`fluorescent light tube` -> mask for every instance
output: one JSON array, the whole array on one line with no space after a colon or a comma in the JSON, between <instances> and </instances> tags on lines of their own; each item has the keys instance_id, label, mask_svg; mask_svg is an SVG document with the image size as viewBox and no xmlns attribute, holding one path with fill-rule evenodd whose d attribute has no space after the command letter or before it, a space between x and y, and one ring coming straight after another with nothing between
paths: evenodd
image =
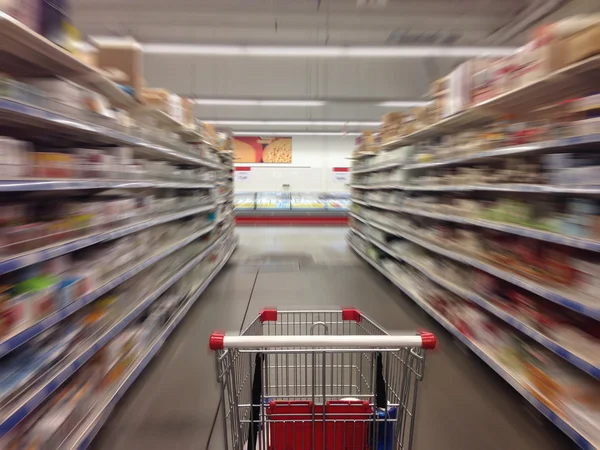
<instances>
[{"instance_id":1,"label":"fluorescent light tube","mask_svg":"<svg viewBox=\"0 0 600 450\"><path fill-rule=\"evenodd\" d=\"M399 58L412 58L433 57L448 58L486 56L507 56L515 52L516 47L487 47L465 46L456 47L446 46L393 46L379 47L325 46L265 46L243 45L208 45L156 43L152 44L142 44L143 51L147 54L188 55L221 55L254 56L322 57Z\"/></svg>"},{"instance_id":2,"label":"fluorescent light tube","mask_svg":"<svg viewBox=\"0 0 600 450\"><path fill-rule=\"evenodd\" d=\"M234 131L232 135L239 136L358 136L362 134L358 132L303 132L291 131L283 132L261 131Z\"/></svg>"},{"instance_id":3,"label":"fluorescent light tube","mask_svg":"<svg viewBox=\"0 0 600 450\"><path fill-rule=\"evenodd\" d=\"M261 120L257 121L253 120L217 120L203 119L202 121L210 124L232 126L333 126L337 127L350 126L379 126L381 122L375 121L277 121Z\"/></svg>"},{"instance_id":4,"label":"fluorescent light tube","mask_svg":"<svg viewBox=\"0 0 600 450\"><path fill-rule=\"evenodd\" d=\"M279 106L284 107L288 106L293 107L315 107L324 106L326 102L325 101L303 100L247 100L225 99L194 99L195 103L199 105L233 106Z\"/></svg>"},{"instance_id":5,"label":"fluorescent light tube","mask_svg":"<svg viewBox=\"0 0 600 450\"><path fill-rule=\"evenodd\" d=\"M377 104L377 106L384 107L405 108L425 106L430 102L424 101L388 101L382 102Z\"/></svg>"}]
</instances>

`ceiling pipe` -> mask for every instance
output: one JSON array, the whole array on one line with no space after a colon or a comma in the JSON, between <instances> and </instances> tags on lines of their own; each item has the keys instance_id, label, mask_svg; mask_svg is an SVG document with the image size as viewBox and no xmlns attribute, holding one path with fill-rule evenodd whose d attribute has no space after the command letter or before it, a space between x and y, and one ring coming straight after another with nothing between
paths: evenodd
<instances>
[{"instance_id":1,"label":"ceiling pipe","mask_svg":"<svg viewBox=\"0 0 600 450\"><path fill-rule=\"evenodd\" d=\"M515 20L502 27L484 40L485 44L496 44L505 43L519 34L527 30L533 25L542 20L547 16L566 4L568 0L534 0Z\"/></svg>"}]
</instances>

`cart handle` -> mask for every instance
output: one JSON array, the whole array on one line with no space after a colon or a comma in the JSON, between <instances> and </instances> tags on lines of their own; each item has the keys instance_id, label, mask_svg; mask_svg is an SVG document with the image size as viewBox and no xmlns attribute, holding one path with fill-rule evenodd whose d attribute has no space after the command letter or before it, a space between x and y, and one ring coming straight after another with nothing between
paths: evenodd
<instances>
[{"instance_id":1,"label":"cart handle","mask_svg":"<svg viewBox=\"0 0 600 450\"><path fill-rule=\"evenodd\" d=\"M251 336L229 335L219 332L212 332L209 341L210 350L219 350L227 348L245 349L291 348L311 348L334 347L345 348L349 347L368 348L389 348L416 347L433 350L436 346L436 337L430 332L423 331L416 335L345 335L341 336L323 335L306 335L298 336L292 335L270 336Z\"/></svg>"}]
</instances>

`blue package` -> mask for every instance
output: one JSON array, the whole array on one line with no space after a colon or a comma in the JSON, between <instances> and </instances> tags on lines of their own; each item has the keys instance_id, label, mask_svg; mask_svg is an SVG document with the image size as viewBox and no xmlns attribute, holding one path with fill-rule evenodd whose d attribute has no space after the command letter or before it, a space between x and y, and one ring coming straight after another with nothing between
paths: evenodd
<instances>
[{"instance_id":1,"label":"blue package","mask_svg":"<svg viewBox=\"0 0 600 450\"><path fill-rule=\"evenodd\" d=\"M387 410L387 422L383 421L379 421L371 425L370 436L371 434L370 442L371 440L370 448L373 450L393 450L395 441L394 438L394 425L396 424L397 412L397 407L392 407ZM377 410L378 420L384 420L386 417L386 411L379 409ZM373 427L377 427L377 430L373 430Z\"/></svg>"},{"instance_id":2,"label":"blue package","mask_svg":"<svg viewBox=\"0 0 600 450\"><path fill-rule=\"evenodd\" d=\"M82 277L67 277L59 282L58 301L58 309L62 308L73 302L76 298L76 295L78 287L77 285L82 279Z\"/></svg>"}]
</instances>

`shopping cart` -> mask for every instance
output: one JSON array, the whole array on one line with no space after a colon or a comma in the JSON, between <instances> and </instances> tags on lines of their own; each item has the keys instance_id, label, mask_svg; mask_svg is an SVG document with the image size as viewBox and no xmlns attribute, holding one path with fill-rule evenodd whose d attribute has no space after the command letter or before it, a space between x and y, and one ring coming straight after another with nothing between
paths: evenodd
<instances>
[{"instance_id":1,"label":"shopping cart","mask_svg":"<svg viewBox=\"0 0 600 450\"><path fill-rule=\"evenodd\" d=\"M216 352L218 379L222 386L225 450L387 450L410 449L412 445L419 382L423 379L426 349L433 349L437 343L433 334L426 332L414 335L390 335L356 309L317 311L266 309L239 335L212 333L209 347Z\"/></svg>"}]
</instances>

